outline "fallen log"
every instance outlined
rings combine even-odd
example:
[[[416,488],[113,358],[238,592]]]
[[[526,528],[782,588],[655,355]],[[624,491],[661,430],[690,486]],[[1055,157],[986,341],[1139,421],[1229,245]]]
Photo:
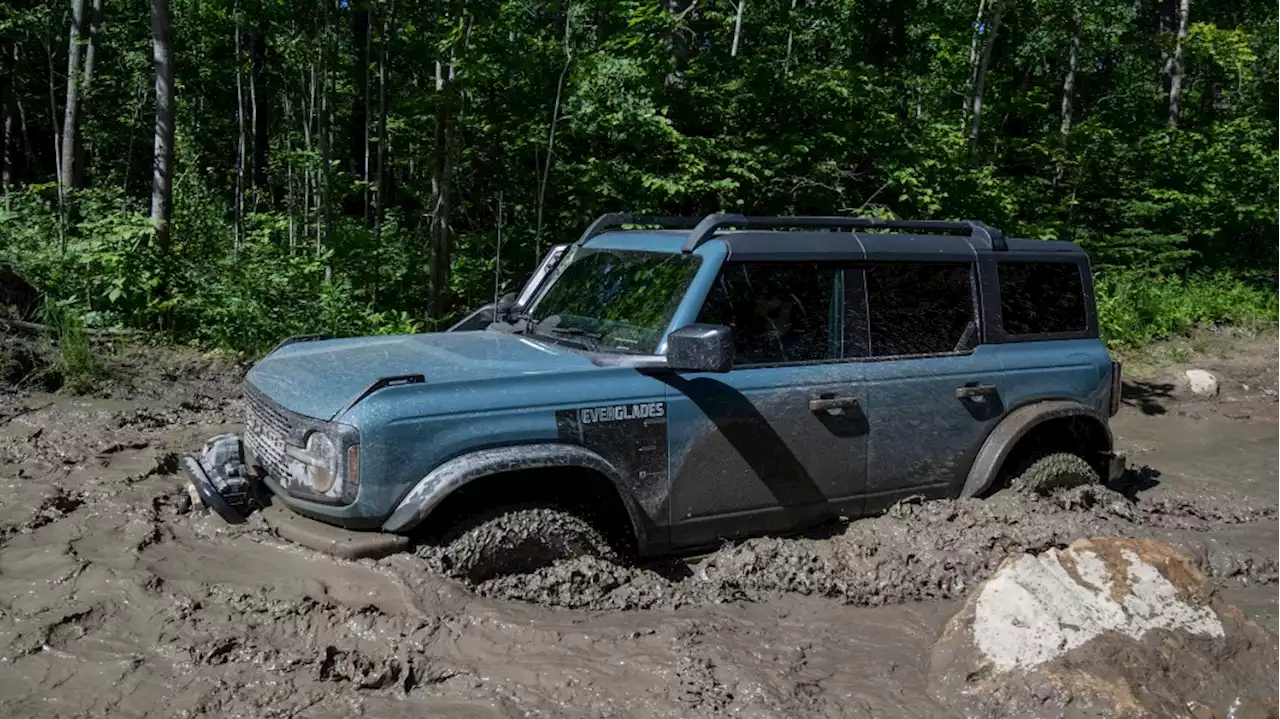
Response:
[[[27,321],[0,317],[0,323],[14,329],[35,332],[56,333],[55,328],[43,324]],[[84,331],[91,336],[104,337],[137,337],[142,335],[142,331],[125,328],[85,328]]]

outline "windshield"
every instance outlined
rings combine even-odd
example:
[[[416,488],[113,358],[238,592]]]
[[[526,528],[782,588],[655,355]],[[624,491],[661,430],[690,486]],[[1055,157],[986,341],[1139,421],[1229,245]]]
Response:
[[[582,343],[594,349],[651,355],[701,262],[700,258],[692,255],[626,250],[598,249],[579,249],[564,260],[551,277],[549,286],[528,313],[532,333],[562,339],[585,339]]]

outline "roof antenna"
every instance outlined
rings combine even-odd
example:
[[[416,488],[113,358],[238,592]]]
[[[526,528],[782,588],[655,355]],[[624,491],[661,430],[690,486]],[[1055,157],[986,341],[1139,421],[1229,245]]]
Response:
[[[500,189],[498,196],[497,231],[495,254],[494,279],[494,308],[496,314],[497,306],[499,301],[500,279],[500,269],[501,237],[503,218],[503,194]]]

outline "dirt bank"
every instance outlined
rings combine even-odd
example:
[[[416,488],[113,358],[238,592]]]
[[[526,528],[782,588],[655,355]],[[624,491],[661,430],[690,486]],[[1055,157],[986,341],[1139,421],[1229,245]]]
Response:
[[[628,569],[582,561],[472,589],[425,571],[423,560],[406,554],[378,561],[342,562],[279,542],[258,520],[236,528],[184,508],[174,459],[213,433],[238,430],[237,368],[188,354],[145,352],[98,398],[71,398],[0,388],[0,714],[16,717],[661,716],[947,716],[926,693],[929,649],[966,590],[1010,551],[1045,549],[1085,535],[1154,537],[1170,541],[1188,553],[1226,596],[1275,631],[1277,446],[1273,339],[1266,353],[1252,355],[1272,384],[1241,390],[1225,376],[1223,395],[1206,403],[1136,386],[1114,428],[1139,468],[1114,487],[1047,498],[1010,494],[984,501],[907,504],[824,537],[750,541],[674,567]]]

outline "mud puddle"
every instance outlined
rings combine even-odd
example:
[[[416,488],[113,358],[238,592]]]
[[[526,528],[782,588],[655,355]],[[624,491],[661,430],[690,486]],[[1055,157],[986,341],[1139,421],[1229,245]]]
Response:
[[[138,371],[125,388],[105,398],[77,399],[0,390],[0,715],[15,717],[447,717],[948,716],[925,691],[930,647],[966,590],[1009,552],[1061,546],[1080,536],[1149,536],[1177,542],[1249,611],[1274,617],[1276,570],[1275,426],[1262,406],[1247,420],[1127,414],[1116,425],[1147,468],[1113,489],[1077,490],[1051,497],[1009,494],[982,501],[903,503],[882,517],[859,521],[824,539],[753,539],[663,572],[582,560],[472,588],[427,572],[425,562],[412,554],[348,563],[282,543],[258,520],[234,528],[200,512],[185,513],[174,458],[216,433],[237,430],[239,409],[233,374],[195,362]]]

